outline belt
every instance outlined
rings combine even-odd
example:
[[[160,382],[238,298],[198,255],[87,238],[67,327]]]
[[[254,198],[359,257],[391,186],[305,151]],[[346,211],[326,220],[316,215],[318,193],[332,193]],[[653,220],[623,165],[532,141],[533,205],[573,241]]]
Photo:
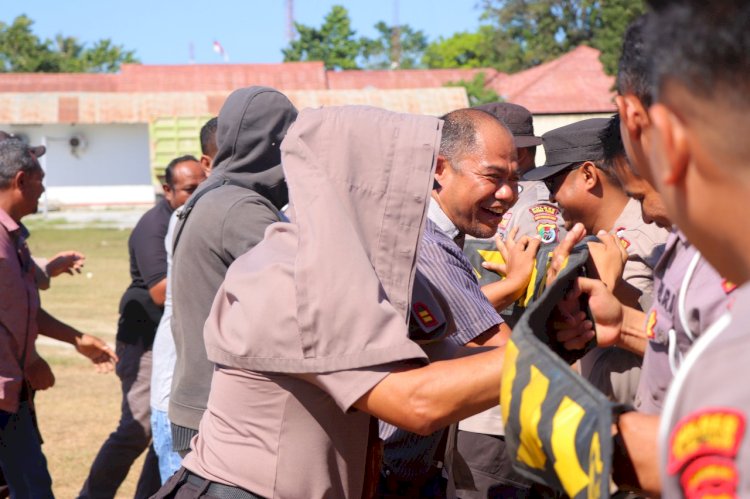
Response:
[[[208,481],[209,485],[203,491],[204,494],[209,495],[218,499],[263,499],[262,497],[238,487],[212,482],[186,470],[186,483],[203,488]]]

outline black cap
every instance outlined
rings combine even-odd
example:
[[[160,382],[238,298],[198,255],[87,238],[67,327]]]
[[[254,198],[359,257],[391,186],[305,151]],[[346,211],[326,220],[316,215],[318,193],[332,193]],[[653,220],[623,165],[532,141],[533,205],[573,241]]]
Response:
[[[574,165],[587,161],[596,161],[604,158],[604,153],[600,135],[610,120],[606,118],[592,118],[561,127],[547,132],[542,136],[546,158],[544,165],[531,170],[524,175],[523,180],[542,180],[550,177]]]
[[[33,146],[27,145],[29,150],[31,151],[33,155],[37,158],[45,154],[46,150],[45,146],[40,145],[38,146]],[[20,138],[11,133],[8,133],[4,131],[0,131],[0,141],[12,138],[20,139]]]
[[[534,135],[533,122],[533,117],[529,110],[522,106],[515,104],[504,102],[496,102],[477,106],[473,108],[487,112],[493,115],[501,121],[509,128],[513,135],[515,144],[517,148],[536,146],[542,144],[542,138]]]

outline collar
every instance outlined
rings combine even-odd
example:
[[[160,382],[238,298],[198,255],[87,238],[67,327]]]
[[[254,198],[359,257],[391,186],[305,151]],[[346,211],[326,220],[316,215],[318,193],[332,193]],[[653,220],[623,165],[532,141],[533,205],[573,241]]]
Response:
[[[686,235],[675,225],[673,225],[672,229],[676,234],[677,237],[680,241],[681,242],[686,245],[686,246],[691,244],[690,243]]]
[[[8,233],[13,233],[20,230],[24,236],[28,235],[28,231],[23,225],[18,223],[14,220],[0,207],[0,224],[5,228]]]
[[[431,198],[428,210],[428,217],[432,222],[436,224],[439,229],[449,237],[455,241],[459,240],[463,241],[464,236],[444,212],[436,200]]]

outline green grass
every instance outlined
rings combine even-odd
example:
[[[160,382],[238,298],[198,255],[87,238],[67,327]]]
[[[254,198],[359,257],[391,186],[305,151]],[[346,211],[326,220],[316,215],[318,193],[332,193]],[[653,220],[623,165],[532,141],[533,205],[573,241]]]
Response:
[[[32,233],[28,243],[34,256],[50,257],[62,250],[76,250],[86,254],[86,262],[81,274],[72,276],[64,274],[53,279],[51,288],[41,293],[43,307],[52,314],[83,331],[101,336],[108,340],[113,340],[117,322],[119,299],[130,282],[127,243],[130,231],[111,229],[66,229],[38,228],[31,226]]]
[[[36,396],[41,431],[45,440],[44,451],[47,457],[56,496],[62,498],[75,497],[84,481],[94,457],[108,434],[115,429],[118,420],[121,395],[119,382],[114,373],[106,375],[97,374],[90,362],[77,354],[69,345],[47,340],[39,344],[39,351],[49,362],[56,376],[56,383],[54,387]],[[29,244],[33,255],[49,257],[62,250],[77,250],[86,254],[86,262],[82,274],[73,276],[65,274],[53,279],[51,289],[41,292],[43,307],[58,318],[84,332],[95,334],[114,346],[119,300],[130,281],[127,244],[130,231],[98,228],[62,228],[65,224],[34,222],[29,227],[32,232]],[[142,462],[142,456],[132,468],[131,473],[119,491],[118,497],[132,497]]]

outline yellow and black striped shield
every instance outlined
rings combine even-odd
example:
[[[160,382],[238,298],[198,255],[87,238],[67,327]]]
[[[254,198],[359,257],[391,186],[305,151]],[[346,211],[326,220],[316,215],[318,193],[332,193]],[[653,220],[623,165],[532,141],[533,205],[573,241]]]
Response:
[[[552,285],[546,288],[537,299],[531,302],[515,327],[506,349],[500,398],[506,434],[506,442],[517,471],[528,478],[560,491],[572,498],[609,498],[609,478],[611,470],[612,450],[611,426],[613,404],[590,384],[571,369],[570,365],[548,345],[553,345],[550,314],[578,276],[588,257],[588,249],[584,243],[574,249],[565,268]]]

